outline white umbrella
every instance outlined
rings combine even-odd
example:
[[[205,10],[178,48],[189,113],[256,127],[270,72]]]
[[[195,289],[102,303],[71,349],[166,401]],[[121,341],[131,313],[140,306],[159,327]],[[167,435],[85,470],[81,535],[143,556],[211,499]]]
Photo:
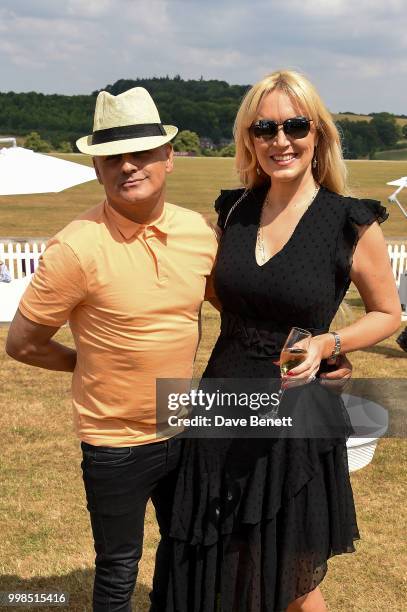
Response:
[[[407,188],[407,176],[393,181],[387,182],[387,185],[395,186],[399,187],[388,197],[389,202],[393,202],[397,203],[403,214],[407,217],[407,212],[397,198],[397,195],[401,192],[403,188]]]
[[[386,184],[391,185],[405,187],[407,187],[407,175],[406,177],[402,177],[399,179],[392,181],[391,181]]]
[[[14,195],[55,192],[59,192],[72,186],[96,179],[95,171],[91,167],[57,158],[49,155],[40,154],[24,148],[15,146],[15,139],[3,139],[14,142],[14,146],[0,149],[0,195]]]
[[[36,153],[28,149],[16,146],[16,140],[12,138],[7,138],[0,141],[10,143],[12,147],[0,149],[0,195],[14,195],[57,192],[82,183],[96,179],[96,175],[93,168],[47,155]],[[0,322],[8,322],[12,320],[21,297],[31,278],[31,273],[20,279],[15,279],[9,283],[0,283]]]

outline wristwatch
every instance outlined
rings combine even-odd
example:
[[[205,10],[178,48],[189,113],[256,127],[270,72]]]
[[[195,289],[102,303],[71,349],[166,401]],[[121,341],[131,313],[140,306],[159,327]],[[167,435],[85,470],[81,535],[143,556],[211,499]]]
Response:
[[[336,359],[336,357],[340,354],[341,350],[341,341],[339,336],[337,332],[333,331],[328,333],[331,333],[334,337],[334,339],[335,343],[334,348],[329,358],[330,359]]]

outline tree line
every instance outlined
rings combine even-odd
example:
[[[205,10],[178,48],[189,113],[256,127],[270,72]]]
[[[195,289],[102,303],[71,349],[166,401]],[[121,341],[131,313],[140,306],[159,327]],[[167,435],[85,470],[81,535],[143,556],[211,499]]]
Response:
[[[367,158],[372,158],[377,151],[396,148],[400,139],[407,139],[407,123],[402,127],[398,124],[395,116],[389,113],[374,113],[370,121],[362,120],[352,121],[348,119],[342,119],[336,121],[341,137],[345,158],[350,159]],[[406,148],[406,144],[401,143],[400,147]]]
[[[112,85],[107,85],[104,89],[115,95],[137,86],[143,86],[150,92],[157,104],[163,123],[177,125],[180,130],[195,133],[200,141],[205,138],[207,143],[199,147],[198,153],[205,149],[208,154],[217,154],[223,149],[234,151],[227,145],[232,139],[233,122],[239,105],[250,85],[231,85],[224,81],[214,80],[184,80],[179,76],[172,78],[168,77],[117,81]],[[98,90],[88,95],[48,95],[36,92],[22,93],[0,93],[0,134],[26,137],[30,133],[31,142],[45,150],[52,147],[67,151],[75,148],[75,140],[84,134],[91,133],[95,100]],[[403,136],[394,116],[388,113],[373,114],[371,121],[351,121],[341,118],[337,123],[342,135],[346,157],[365,157],[382,148],[391,148]]]

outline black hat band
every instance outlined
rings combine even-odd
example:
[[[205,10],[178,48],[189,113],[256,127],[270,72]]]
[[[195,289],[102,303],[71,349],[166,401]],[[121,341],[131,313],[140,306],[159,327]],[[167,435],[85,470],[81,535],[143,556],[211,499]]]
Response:
[[[92,145],[100,144],[113,141],[154,136],[166,136],[167,134],[162,123],[152,123],[150,124],[141,124],[122,126],[94,131],[92,137]]]

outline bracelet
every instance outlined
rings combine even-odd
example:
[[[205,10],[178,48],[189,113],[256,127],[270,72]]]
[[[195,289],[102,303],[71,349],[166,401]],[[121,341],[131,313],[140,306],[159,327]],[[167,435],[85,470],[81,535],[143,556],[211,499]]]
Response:
[[[333,332],[328,332],[331,333],[334,337],[335,343],[334,348],[329,358],[330,359],[334,359],[340,354],[341,350],[341,341],[339,336],[337,332],[331,331]]]

